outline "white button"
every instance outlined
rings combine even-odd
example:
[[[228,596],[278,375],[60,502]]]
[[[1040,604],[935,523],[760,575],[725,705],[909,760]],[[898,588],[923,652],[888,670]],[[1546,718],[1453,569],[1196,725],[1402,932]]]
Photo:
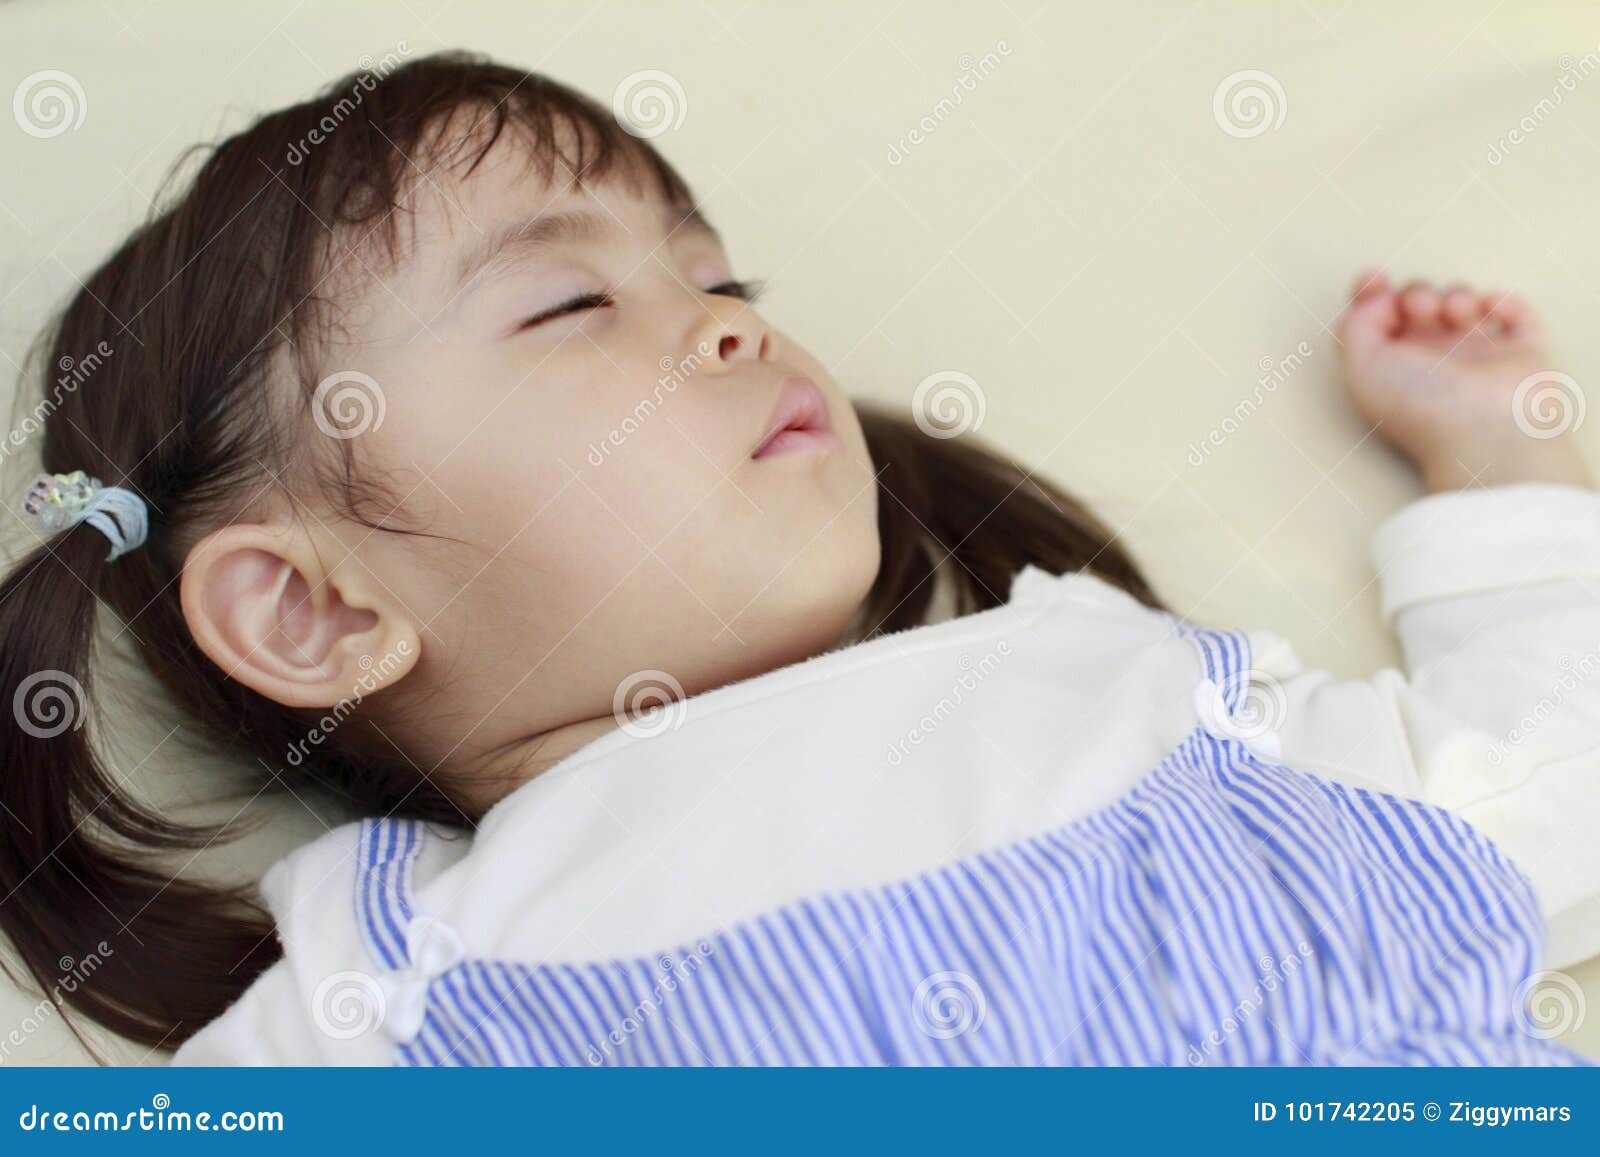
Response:
[[[1281,757],[1281,742],[1277,733],[1267,721],[1242,718],[1229,714],[1221,687],[1211,679],[1202,679],[1195,689],[1194,705],[1199,724],[1209,734],[1238,741],[1253,754],[1265,760],[1278,761]]]
[[[420,914],[413,917],[404,931],[408,966],[378,976],[378,982],[384,997],[383,1029],[390,1037],[400,1043],[410,1042],[419,1032],[426,1013],[428,989],[432,979],[453,967],[465,957],[465,947],[458,933],[451,927],[430,916]]]

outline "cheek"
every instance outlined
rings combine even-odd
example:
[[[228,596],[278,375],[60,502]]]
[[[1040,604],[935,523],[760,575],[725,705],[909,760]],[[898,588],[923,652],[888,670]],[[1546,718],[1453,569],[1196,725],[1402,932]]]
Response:
[[[432,528],[488,551],[503,549],[535,513],[551,504],[569,483],[573,472],[561,464],[572,451],[550,435],[553,431],[507,403],[485,421],[481,412],[469,423],[451,411],[416,420],[416,429],[395,429],[394,434],[404,436],[385,445],[384,457],[392,463],[393,486],[406,495],[404,509],[416,512]]]
[[[466,366],[448,363],[443,350],[430,364],[408,366],[408,376],[415,384],[393,400],[374,452],[403,479],[402,494],[423,474],[427,480],[412,498],[433,486],[443,493],[443,510],[481,531],[472,541],[491,550],[506,546],[506,536],[568,491],[590,491],[601,511],[611,502],[619,517],[638,518],[637,493],[648,493],[685,474],[660,435],[672,433],[660,417],[641,423],[633,415],[637,391],[618,388],[615,370],[607,363],[604,373],[583,358],[552,357],[530,374],[527,355],[509,355]]]
[[[573,486],[588,492],[622,534],[631,531],[652,550],[682,538],[704,516],[738,495],[730,479],[744,455],[747,436],[736,424],[737,415],[687,386],[674,390],[657,389],[612,391],[610,401],[585,416],[586,442],[571,460],[575,468]]]

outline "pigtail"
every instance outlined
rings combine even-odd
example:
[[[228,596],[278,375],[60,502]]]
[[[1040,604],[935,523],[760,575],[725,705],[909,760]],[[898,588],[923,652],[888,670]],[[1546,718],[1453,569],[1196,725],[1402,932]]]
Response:
[[[103,568],[142,562],[129,558],[107,563],[108,539],[91,525],[80,522],[30,550],[0,581],[0,819],[7,833],[0,841],[0,926],[22,964],[57,1012],[66,1004],[132,1041],[171,1048],[218,1014],[281,952],[268,917],[238,892],[200,885],[165,869],[155,852],[202,847],[218,834],[214,828],[176,824],[140,806],[117,783],[129,770],[105,766],[92,748],[93,659],[99,584]]]
[[[269,770],[262,792],[311,783],[349,801],[349,811],[459,824],[464,815],[444,777],[422,773],[361,709],[291,768],[281,765],[318,722],[318,712],[279,705],[235,681],[202,653],[184,621],[178,583],[187,553],[205,533],[271,501],[293,504],[314,493],[378,532],[413,533],[392,516],[399,500],[357,469],[350,439],[305,436],[329,327],[338,319],[324,282],[351,244],[370,244],[393,259],[403,249],[420,155],[472,169],[505,133],[521,135],[547,178],[559,166],[598,182],[611,173],[645,185],[671,205],[693,201],[679,173],[603,104],[549,78],[450,52],[353,74],[217,143],[180,190],[175,169],[162,207],[86,278],[40,343],[45,391],[21,428],[40,431],[39,460],[47,471],[81,471],[152,496],[148,542],[111,562],[106,537],[89,522],[62,529],[11,566],[0,585],[0,928],[53,1008],[69,1006],[129,1040],[174,1049],[235,1002],[283,950],[252,886],[212,888],[180,875],[193,850],[242,833],[239,822],[195,827],[164,818],[121,786],[136,770],[105,763],[92,745],[95,624],[99,602],[129,627],[144,665],[184,715],[190,733],[219,750],[234,748]],[[473,118],[463,146],[446,130],[462,112]]]
[[[882,549],[881,569],[862,612],[868,635],[899,630],[924,622],[933,597],[935,569],[949,568],[954,581],[955,613],[964,614],[1005,603],[1013,574],[1029,563],[1056,574],[1087,570],[1157,610],[1162,604],[1116,536],[1077,499],[968,437],[943,439],[929,436],[908,419],[866,406],[857,408],[878,477],[879,526]]]

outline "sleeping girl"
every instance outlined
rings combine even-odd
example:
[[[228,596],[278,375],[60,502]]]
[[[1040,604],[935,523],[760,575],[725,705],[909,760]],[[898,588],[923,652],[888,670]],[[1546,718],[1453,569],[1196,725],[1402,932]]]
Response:
[[[1536,318],[1518,297],[1360,274],[1337,331],[1351,403],[1418,468],[1428,493],[1384,521],[1371,544],[1383,615],[1399,636],[1406,667],[1351,681],[1307,670],[1272,632],[1199,626],[1168,607],[1113,534],[1072,496],[987,448],[913,417],[853,404],[822,362],[768,322],[684,178],[597,102],[539,75],[449,53],[343,81],[222,141],[181,189],[85,280],[38,347],[45,365],[107,345],[116,351],[44,421],[41,476],[16,505],[39,533],[0,589],[0,693],[15,706],[0,739],[0,924],[35,981],[102,938],[115,950],[68,998],[72,1013],[190,1064],[617,1065],[1573,1064],[1580,1061],[1528,1018],[1527,995],[1549,969],[1600,950],[1600,679],[1600,500],[1570,431],[1539,421],[1561,389]],[[116,615],[192,727],[262,768],[264,790],[324,789],[356,816],[278,860],[254,888],[230,888],[156,865],[230,832],[183,825],[138,799],[81,727],[46,727],[31,713],[45,674],[91,688],[98,605]]]

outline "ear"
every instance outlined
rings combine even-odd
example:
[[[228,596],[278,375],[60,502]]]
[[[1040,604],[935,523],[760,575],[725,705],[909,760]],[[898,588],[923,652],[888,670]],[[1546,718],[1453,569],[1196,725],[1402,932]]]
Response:
[[[180,600],[184,617],[198,645],[228,676],[286,707],[325,707],[399,681],[413,668],[420,655],[419,633],[414,618],[362,564],[353,559],[326,570],[310,537],[298,526],[234,524],[210,533],[188,553],[180,580]]]

